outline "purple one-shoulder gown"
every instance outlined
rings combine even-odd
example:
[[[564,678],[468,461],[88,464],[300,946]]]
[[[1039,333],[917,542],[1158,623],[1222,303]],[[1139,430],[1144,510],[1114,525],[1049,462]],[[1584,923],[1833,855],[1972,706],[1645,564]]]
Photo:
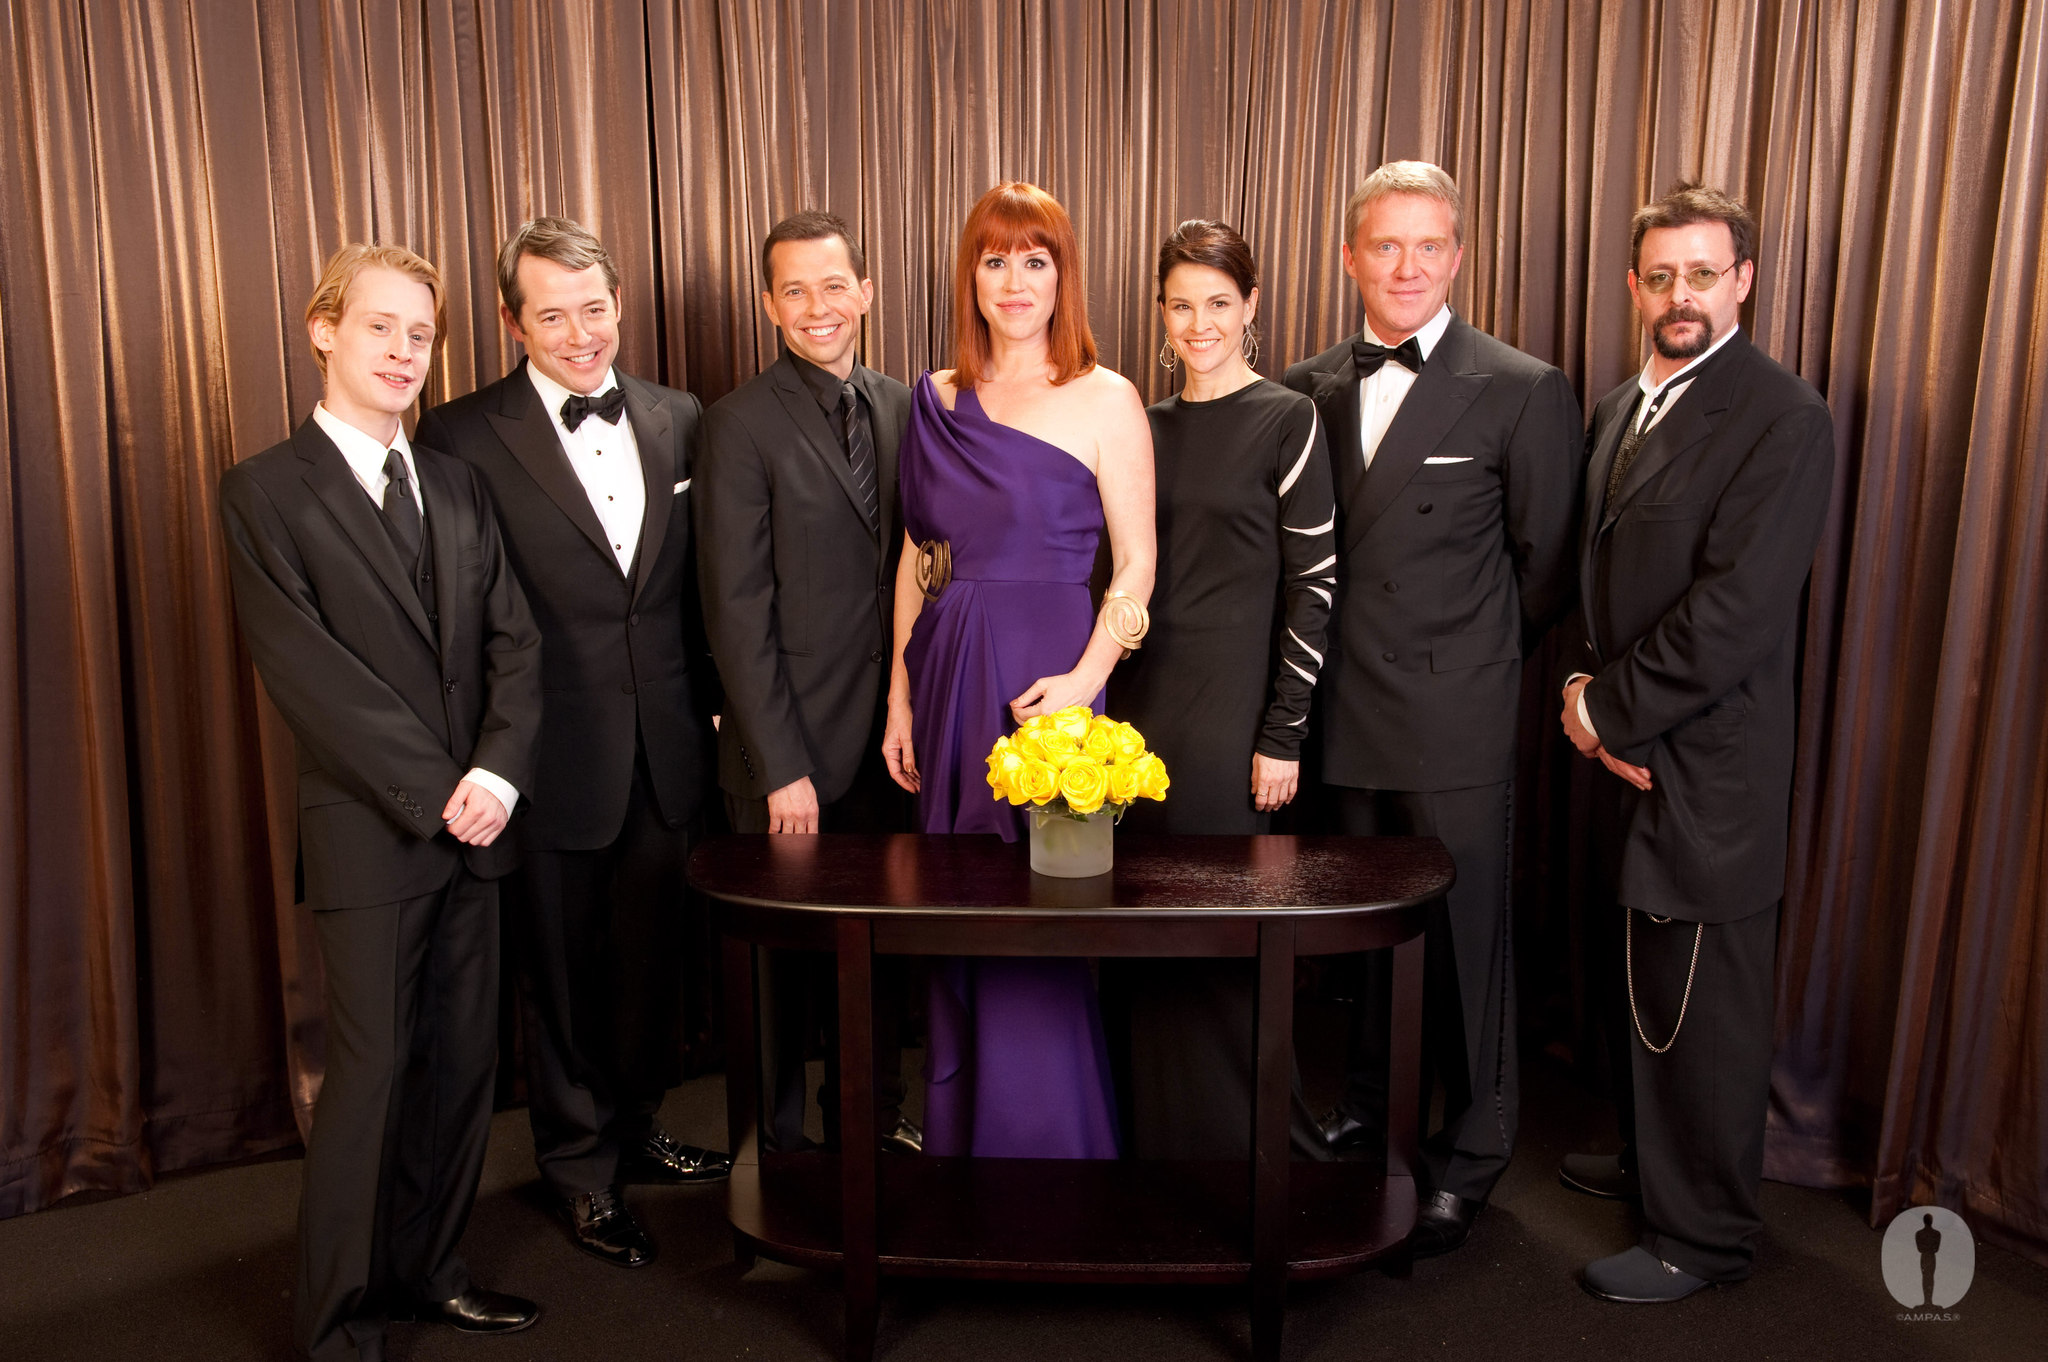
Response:
[[[1021,812],[994,798],[984,779],[986,757],[995,740],[1015,728],[1007,704],[1040,677],[1065,672],[1077,662],[1092,632],[1094,615],[1088,583],[1105,521],[1093,473],[1059,447],[987,418],[971,389],[947,412],[928,375],[920,381],[898,459],[904,523],[913,540],[950,542],[953,578],[937,600],[925,603],[906,647],[922,829],[928,833],[992,833],[1013,842],[1025,831]],[[933,976],[924,1150],[935,1156],[1114,1158],[1116,1144],[1113,1090],[1094,988],[1084,960],[979,958],[944,960]]]

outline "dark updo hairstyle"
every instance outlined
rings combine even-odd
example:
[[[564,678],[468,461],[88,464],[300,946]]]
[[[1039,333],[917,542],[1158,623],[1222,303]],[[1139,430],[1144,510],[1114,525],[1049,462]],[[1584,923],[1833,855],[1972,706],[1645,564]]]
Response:
[[[1251,248],[1239,232],[1228,224],[1207,219],[1190,219],[1182,222],[1160,247],[1157,271],[1158,301],[1163,303],[1165,281],[1173,268],[1182,264],[1192,264],[1216,269],[1231,278],[1242,296],[1248,298],[1258,285],[1258,271]]]

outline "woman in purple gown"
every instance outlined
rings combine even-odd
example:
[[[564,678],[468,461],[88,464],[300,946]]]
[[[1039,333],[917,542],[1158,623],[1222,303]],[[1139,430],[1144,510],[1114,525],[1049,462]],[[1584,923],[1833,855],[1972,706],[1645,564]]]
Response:
[[[1109,535],[1113,572],[1107,593],[1147,600],[1154,570],[1152,443],[1141,401],[1131,383],[1094,363],[1074,231],[1064,208],[1036,186],[1005,182],[982,196],[963,227],[954,282],[956,365],[920,380],[898,460],[906,538],[896,591],[896,647],[884,751],[893,776],[919,795],[920,825],[928,833],[993,833],[1013,842],[1025,831],[1021,812],[992,798],[982,772],[992,743],[1026,719],[1079,703],[1096,707],[1122,648],[1098,617],[1087,585],[1103,531]],[[1117,1155],[1115,1106],[1100,1019],[1086,961],[981,957],[946,961],[934,974],[924,1150],[933,1155],[1106,1158]]]

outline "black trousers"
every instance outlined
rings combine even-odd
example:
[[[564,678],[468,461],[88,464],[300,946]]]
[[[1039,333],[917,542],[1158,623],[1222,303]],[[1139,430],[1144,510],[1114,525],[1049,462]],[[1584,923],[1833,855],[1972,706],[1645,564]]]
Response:
[[[517,978],[530,1117],[537,1165],[549,1188],[564,1196],[598,1191],[616,1182],[621,1152],[648,1136],[667,1090],[681,1080],[682,992],[686,939],[685,862],[702,833],[701,819],[674,827],[662,816],[643,757],[637,760],[623,825],[611,845],[593,850],[528,850],[505,885]]]
[[[768,1106],[763,1126],[764,1147],[787,1152],[808,1146],[803,1127],[808,1094],[804,1059],[818,1036],[824,1037],[825,1077],[818,1095],[827,1145],[837,1146],[839,1134],[836,961],[828,953],[777,949],[762,951],[756,993],[761,1016],[761,1088]],[[880,753],[881,717],[877,715],[864,761],[847,793],[820,809],[820,832],[881,834],[909,831],[914,815],[912,797],[892,781]],[[897,1123],[906,1092],[901,1057],[906,1005],[910,990],[909,963],[904,957],[876,956],[874,977],[877,1134],[888,1132]],[[727,793],[726,808],[735,833],[767,833],[769,824],[766,800],[743,799]]]
[[[304,1157],[295,1330],[297,1345],[316,1359],[382,1359],[384,1326],[392,1307],[415,1300],[446,1300],[469,1288],[468,1271],[456,1251],[478,1187],[492,1108],[499,956],[498,883],[478,880],[459,864],[450,881],[437,892],[386,905],[314,911],[325,977],[325,1072]]]
[[[1512,850],[1512,785],[1505,783],[1458,790],[1411,792],[1332,787],[1336,825],[1345,835],[1434,835],[1447,846],[1456,867],[1456,881],[1427,928],[1421,1111],[1428,1114],[1433,1082],[1444,1084],[1444,1126],[1421,1141],[1430,1188],[1484,1201],[1511,1158],[1518,1124],[1519,1080],[1508,884]],[[1391,951],[1365,955],[1341,1108],[1354,1118],[1383,1131],[1386,1123],[1392,975]]]
[[[1762,1228],[1759,1199],[1774,1032],[1774,985],[1779,903],[1744,919],[1706,926],[1675,920],[1659,923],[1645,911],[1630,910],[1635,1007],[1628,1009],[1627,973],[1605,981],[1624,999],[1632,1053],[1634,1160],[1643,1189],[1643,1247],[1664,1261],[1710,1281],[1735,1281],[1748,1277]],[[1670,1049],[1653,1053],[1635,1031],[1638,1020],[1650,1043]],[[1696,935],[1699,943],[1697,969],[1691,966]]]

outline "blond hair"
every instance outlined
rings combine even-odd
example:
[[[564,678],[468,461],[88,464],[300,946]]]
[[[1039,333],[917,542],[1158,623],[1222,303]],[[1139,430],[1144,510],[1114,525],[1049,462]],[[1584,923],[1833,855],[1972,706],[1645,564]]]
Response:
[[[498,286],[502,302],[516,321],[523,307],[524,295],[518,276],[518,263],[523,256],[532,256],[552,262],[571,272],[579,272],[595,265],[601,266],[608,291],[617,294],[620,284],[619,274],[606,248],[596,236],[574,220],[556,216],[544,216],[524,222],[501,246],[496,264]]]
[[[437,356],[445,333],[445,293],[441,274],[434,265],[405,247],[385,244],[346,243],[328,258],[304,315],[308,328],[318,318],[338,325],[345,311],[349,293],[358,277],[367,269],[379,267],[391,269],[428,287],[434,304],[434,351]],[[314,359],[324,379],[327,369],[327,353],[313,346]]]
[[[1451,210],[1454,244],[1462,246],[1462,202],[1456,183],[1444,170],[1430,162],[1407,160],[1386,163],[1371,173],[1349,198],[1344,211],[1344,240],[1348,245],[1354,242],[1367,208],[1379,199],[1396,194],[1411,194],[1441,202]]]

